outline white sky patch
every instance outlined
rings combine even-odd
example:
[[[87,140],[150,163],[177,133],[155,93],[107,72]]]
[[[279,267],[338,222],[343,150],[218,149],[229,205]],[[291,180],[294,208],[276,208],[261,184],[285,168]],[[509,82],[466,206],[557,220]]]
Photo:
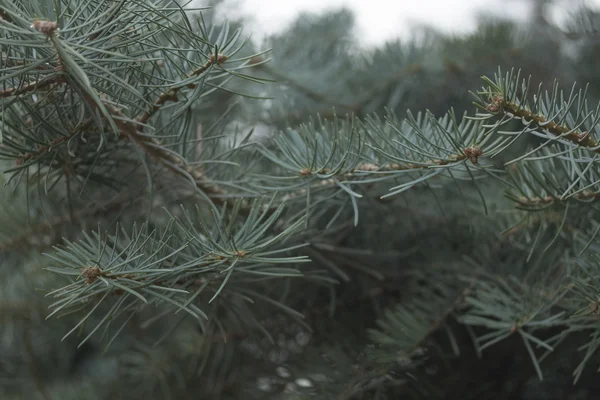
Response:
[[[527,1],[515,0],[367,0],[228,0],[228,7],[222,10],[221,16],[225,18],[229,15],[233,17],[243,16],[247,18],[244,30],[258,40],[266,35],[278,32],[286,28],[301,11],[320,13],[346,6],[354,11],[356,16],[357,35],[365,45],[378,44],[389,38],[409,36],[415,24],[427,24],[448,33],[468,33],[476,28],[476,13],[484,11],[489,14],[509,17],[523,20],[529,16],[530,7]],[[576,3],[584,2],[592,6],[600,8],[600,0],[558,0],[556,6],[551,9],[549,15],[553,20],[564,21],[564,9],[567,4],[571,9]],[[198,5],[202,5],[203,1],[198,0]]]

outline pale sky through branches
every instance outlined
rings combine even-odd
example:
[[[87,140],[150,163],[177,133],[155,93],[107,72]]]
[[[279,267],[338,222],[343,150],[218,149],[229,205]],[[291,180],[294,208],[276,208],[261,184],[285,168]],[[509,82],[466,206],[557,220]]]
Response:
[[[245,30],[256,38],[282,30],[302,11],[321,12],[345,6],[355,11],[358,34],[364,44],[376,44],[393,37],[407,37],[414,23],[425,23],[447,32],[467,32],[475,28],[475,14],[482,11],[496,15],[507,15],[513,18],[522,19],[529,15],[529,2],[521,0],[357,0],[227,0],[230,5],[224,13],[226,15],[238,16],[242,15],[250,18],[245,24]],[[557,5],[550,11],[552,16],[564,15],[561,9],[568,5],[572,6],[583,0],[556,0]],[[600,8],[600,0],[585,0],[588,5]]]

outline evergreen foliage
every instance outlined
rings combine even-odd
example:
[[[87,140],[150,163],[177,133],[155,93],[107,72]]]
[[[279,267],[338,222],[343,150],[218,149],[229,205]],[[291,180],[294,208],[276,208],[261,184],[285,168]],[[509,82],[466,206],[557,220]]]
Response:
[[[449,399],[596,399],[600,340],[600,220],[596,203],[600,190],[600,82],[595,70],[598,14],[585,8],[578,9],[566,31],[538,18],[525,25],[484,18],[475,34],[452,38],[425,28],[410,42],[393,41],[373,50],[359,47],[352,33],[353,15],[344,10],[320,16],[305,15],[258,50],[241,30],[242,22],[212,22],[212,12],[169,0],[0,0],[2,188],[0,192],[0,398],[5,399]]]

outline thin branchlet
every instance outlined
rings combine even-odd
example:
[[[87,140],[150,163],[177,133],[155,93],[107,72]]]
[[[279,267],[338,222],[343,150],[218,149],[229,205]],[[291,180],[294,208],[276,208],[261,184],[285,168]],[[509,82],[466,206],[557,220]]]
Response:
[[[579,132],[564,125],[561,125],[553,121],[548,121],[546,116],[534,113],[514,103],[506,101],[501,94],[491,95],[491,101],[487,106],[487,110],[493,113],[497,113],[501,111],[508,114],[527,121],[532,121],[538,129],[545,131],[555,136],[560,137],[582,147],[589,148],[592,152],[600,153],[599,143],[593,137],[588,130]]]
[[[136,121],[143,125],[147,124],[151,117],[166,103],[170,101],[173,102],[177,102],[178,98],[177,96],[182,87],[176,85],[160,95],[154,103],[152,109],[142,113],[136,117]],[[191,73],[190,76],[198,76],[204,73],[213,65],[219,65],[223,63],[227,60],[227,56],[222,54],[216,56],[213,54],[207,62],[201,67]]]

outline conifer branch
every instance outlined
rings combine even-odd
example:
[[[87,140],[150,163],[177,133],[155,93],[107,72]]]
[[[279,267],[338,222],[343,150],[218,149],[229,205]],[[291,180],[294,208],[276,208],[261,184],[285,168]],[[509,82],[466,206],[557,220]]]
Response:
[[[58,74],[43,78],[35,82],[30,83],[23,85],[19,87],[8,88],[0,91],[0,98],[5,98],[19,95],[30,92],[33,92],[55,84],[62,84],[66,82],[64,76]]]
[[[48,144],[32,152],[27,153],[23,154],[16,159],[16,165],[20,165],[24,164],[30,160],[41,156],[54,150],[56,146],[60,145],[67,142],[75,136],[82,133],[93,125],[94,119],[90,118],[85,121],[78,127],[71,132],[70,134],[59,137],[55,139]]]
[[[366,172],[387,172],[413,170],[424,169],[428,169],[434,166],[447,166],[453,163],[457,163],[469,159],[473,164],[478,165],[479,157],[483,156],[483,152],[478,146],[465,147],[462,154],[452,155],[445,160],[435,159],[418,164],[409,162],[403,164],[389,163],[383,165],[379,165],[369,162],[362,163],[355,167],[348,170],[341,175],[335,177],[342,178],[348,179],[364,177]],[[315,174],[327,174],[332,171],[327,168],[311,170],[310,168],[303,168],[298,172],[300,176],[309,176]]]
[[[600,144],[592,136],[589,131],[577,132],[578,131],[552,121],[548,121],[547,117],[533,112],[515,103],[506,101],[501,94],[491,96],[491,101],[486,108],[489,112],[498,113],[500,110],[510,116],[514,116],[527,122],[532,121],[538,129],[548,132],[556,136],[567,140],[579,146],[590,148],[593,152],[600,153]]]
[[[528,209],[528,208],[535,209],[546,208],[544,207],[556,203],[561,203],[565,200],[557,196],[549,195],[544,197],[532,197],[528,198],[522,196],[516,199],[516,206],[521,208]],[[595,201],[600,200],[600,192],[582,191],[584,192],[577,193],[569,198],[572,199],[589,202],[590,200]]]
[[[263,144],[259,144],[259,150],[264,157],[281,167],[281,173],[276,176],[269,174],[265,185],[271,185],[274,179],[282,182],[290,192],[284,199],[291,199],[306,194],[308,190],[338,187],[346,192],[350,184],[368,184],[399,178],[407,181],[392,188],[384,197],[393,196],[419,183],[455,168],[470,168],[466,164],[469,160],[476,169],[486,168],[479,165],[480,158],[485,154],[488,138],[482,135],[483,131],[478,124],[464,121],[458,124],[451,113],[439,119],[429,113],[425,116],[410,117],[400,122],[390,116],[384,121],[372,118],[361,129],[356,129],[354,118],[338,125],[338,120],[322,122],[317,126],[310,125],[302,126],[296,131],[283,132],[275,137],[276,153]],[[423,176],[415,178],[405,174],[412,171]],[[279,191],[286,189],[277,185]],[[362,196],[354,193],[357,198]],[[345,132],[342,137],[339,132]]]
[[[152,159],[158,162],[176,174],[186,177],[191,177],[196,186],[214,200],[222,204],[225,201],[221,198],[224,193],[221,189],[204,181],[204,175],[199,169],[186,163],[182,157],[162,147],[157,140],[142,133],[142,125],[138,124],[139,121],[134,122],[128,119],[121,111],[111,104],[106,103],[105,105],[116,118],[115,122],[120,131],[121,138],[127,138],[141,149]]]
[[[166,103],[170,101],[176,102],[178,93],[183,86],[174,86],[169,90],[161,94],[155,102],[151,110],[142,113],[132,121],[120,110],[115,106],[106,101],[97,102],[98,95],[93,96],[87,91],[96,92],[93,87],[82,88],[83,100],[94,110],[103,111],[99,108],[110,111],[106,117],[118,128],[121,139],[127,138],[152,158],[176,173],[192,178],[196,186],[210,197],[217,198],[225,193],[214,185],[208,185],[202,182],[204,178],[202,173],[197,169],[186,164],[182,157],[162,147],[156,139],[143,135],[143,129],[151,117]],[[36,20],[33,25],[35,29],[51,38],[56,47],[61,63],[59,70],[67,70],[62,63],[61,52],[54,36],[57,26],[56,22]],[[53,146],[63,143],[72,137],[78,130],[71,135],[58,138],[47,146],[43,146],[39,150],[24,155],[17,161],[17,165],[51,150]],[[213,54],[204,65],[191,73],[190,77],[201,75],[214,65],[227,61],[227,56]],[[27,91],[32,91],[39,88],[40,84],[49,85],[57,82],[56,76],[36,84],[27,85],[24,89],[19,89],[5,91],[6,96],[18,94]]]
[[[135,119],[141,124],[146,124],[153,115],[166,103],[170,101],[174,103],[178,101],[177,95],[182,88],[180,85],[174,85],[173,87],[159,96],[155,102],[151,110],[142,113]],[[198,76],[204,73],[213,65],[219,65],[225,62],[228,58],[226,55],[220,54],[216,56],[212,54],[209,60],[201,67],[193,71],[189,76],[190,77]],[[191,84],[192,89],[195,85]]]
[[[388,172],[416,170],[427,170],[434,166],[448,166],[451,164],[458,164],[463,161],[469,159],[474,165],[478,164],[479,157],[483,156],[483,151],[475,146],[464,149],[464,153],[453,156],[449,156],[450,160],[433,160],[421,164],[407,163],[403,164],[389,163],[380,166],[369,162],[363,163],[347,171],[332,178],[327,178],[321,179],[315,184],[311,184],[309,188],[304,187],[296,190],[283,196],[281,200],[288,201],[305,195],[310,191],[328,189],[339,187],[335,179],[347,182],[360,183],[361,179],[367,178],[377,174]],[[328,174],[330,170],[326,168],[314,171],[307,168],[302,168],[297,174],[304,177],[314,175]]]

